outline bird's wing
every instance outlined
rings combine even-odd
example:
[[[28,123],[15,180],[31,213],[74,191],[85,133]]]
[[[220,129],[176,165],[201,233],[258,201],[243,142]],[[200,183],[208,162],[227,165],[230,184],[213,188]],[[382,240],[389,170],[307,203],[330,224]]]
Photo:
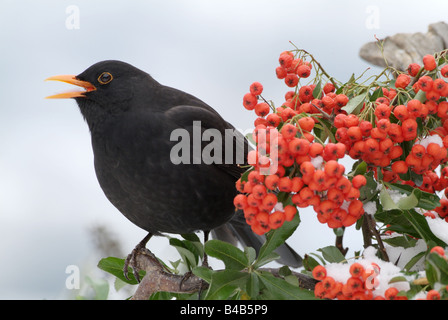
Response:
[[[220,145],[222,153],[220,157],[221,161],[214,161],[213,165],[223,170],[237,179],[238,179],[245,170],[244,165],[247,161],[247,156],[249,145],[243,134],[234,128],[231,124],[227,122],[211,107],[205,106],[178,105],[169,109],[164,112],[166,118],[175,123],[177,127],[187,130],[192,135],[194,123],[199,127],[201,131],[202,143],[201,150],[212,142],[210,135],[214,138],[216,134],[221,134],[221,141],[215,142]],[[204,135],[207,130],[209,131]]]

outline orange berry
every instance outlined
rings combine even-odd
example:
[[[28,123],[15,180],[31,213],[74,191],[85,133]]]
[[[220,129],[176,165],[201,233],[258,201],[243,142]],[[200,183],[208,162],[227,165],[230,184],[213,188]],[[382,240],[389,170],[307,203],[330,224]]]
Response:
[[[400,74],[397,78],[395,84],[396,87],[398,88],[405,89],[409,84],[411,80],[409,75],[404,74]]]
[[[348,213],[353,216],[358,217],[362,216],[364,214],[364,210],[362,201],[358,200],[353,200],[355,201],[351,201],[348,208]]]
[[[376,106],[374,113],[378,119],[388,119],[391,113],[391,108],[386,104],[378,104],[380,105]]]
[[[351,142],[354,142],[362,140],[363,135],[360,127],[356,126],[357,127],[352,127],[348,128],[347,133],[347,135]]]
[[[280,178],[278,183],[278,187],[280,191],[285,192],[291,192],[292,184],[292,183],[291,179],[287,176]]]
[[[397,161],[393,163],[392,164],[391,168],[394,173],[399,174],[403,174],[407,172],[408,170],[408,166],[406,162],[404,161]]]
[[[395,107],[393,113],[394,111],[394,114],[397,119],[402,121],[407,119],[409,117],[409,113],[408,108],[404,105],[399,105]]]
[[[398,293],[399,292],[397,288],[393,287],[389,287],[391,288],[386,289],[384,296],[386,300],[395,300]]]
[[[308,65],[302,64],[297,69],[297,75],[302,78],[306,78],[310,76],[311,70],[311,69]]]
[[[262,201],[263,205],[272,210],[277,203],[278,201],[277,196],[273,193],[268,193],[263,199]]]
[[[251,93],[248,93],[244,95],[243,100],[243,106],[248,110],[254,110],[256,105],[257,105],[258,101],[257,97]]]
[[[276,229],[282,226],[285,220],[285,216],[283,212],[281,211],[275,211],[275,212],[269,215],[269,220],[268,224],[271,229]]]
[[[441,257],[445,257],[445,249],[444,251],[443,247],[439,246],[435,246],[429,251],[432,253],[436,253],[440,255]]]
[[[236,208],[241,210],[247,207],[248,206],[247,201],[247,200],[246,196],[242,194],[239,194],[235,196],[234,201],[234,205]]]
[[[427,76],[422,76],[416,83],[419,89],[425,92],[428,92],[432,90],[433,86],[433,80],[431,77]]]
[[[310,117],[303,117],[298,120],[298,125],[304,130],[310,132],[313,130],[315,123],[315,121]]]
[[[294,217],[297,212],[297,210],[295,206],[289,205],[284,207],[285,220],[287,221],[291,221]]]
[[[294,155],[304,155],[308,153],[309,149],[310,143],[307,139],[299,138],[293,138],[289,143],[289,151]]]
[[[308,161],[304,161],[306,162],[301,163],[300,167],[300,171],[304,176],[307,175],[312,176],[314,173],[315,169],[312,163]]]
[[[303,179],[299,177],[293,177],[291,180],[292,183],[291,188],[291,192],[292,192],[296,193],[300,191],[304,185]]]
[[[261,94],[263,90],[263,87],[261,83],[257,82],[253,82],[250,86],[250,92],[254,95],[256,96]]]
[[[297,132],[297,128],[293,125],[288,123],[282,127],[281,131],[280,131],[283,137],[283,138],[287,139],[291,139],[295,136]]]
[[[440,300],[440,293],[436,290],[432,289],[427,292],[426,299],[429,300]]]
[[[313,278],[320,281],[326,278],[327,272],[326,268],[324,266],[320,265],[314,267],[312,272]]]
[[[312,157],[314,158],[322,154],[322,153],[324,149],[323,145],[319,143],[315,142],[316,143],[311,143],[309,147],[308,154]]]
[[[278,175],[274,174],[270,175],[268,175],[265,179],[265,184],[267,189],[274,191],[277,189],[278,185],[280,179]]]
[[[428,54],[423,57],[423,61],[424,67],[426,70],[431,71],[435,69],[437,65],[435,59],[433,55]]]
[[[415,77],[418,73],[421,67],[419,64],[415,63],[412,63],[408,66],[407,71],[411,77]]]
[[[352,183],[353,187],[357,188],[358,189],[367,184],[367,179],[362,175],[357,175],[352,179]]]

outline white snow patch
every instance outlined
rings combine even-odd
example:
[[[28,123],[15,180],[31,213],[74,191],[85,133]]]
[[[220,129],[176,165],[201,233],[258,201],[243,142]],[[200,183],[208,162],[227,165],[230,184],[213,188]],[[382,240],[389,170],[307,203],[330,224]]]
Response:
[[[374,215],[376,213],[377,209],[376,202],[372,201],[371,201],[364,203],[363,206],[365,213],[372,215]]]
[[[429,217],[426,217],[427,222],[429,226],[429,227],[434,234],[436,236],[441,240],[448,244],[448,224],[444,219],[438,218],[433,219]]]
[[[420,144],[426,148],[431,143],[435,143],[439,145],[441,147],[443,147],[443,142],[442,138],[438,135],[437,134],[435,135],[429,136],[425,138],[424,137],[421,141],[417,141],[416,144]]]

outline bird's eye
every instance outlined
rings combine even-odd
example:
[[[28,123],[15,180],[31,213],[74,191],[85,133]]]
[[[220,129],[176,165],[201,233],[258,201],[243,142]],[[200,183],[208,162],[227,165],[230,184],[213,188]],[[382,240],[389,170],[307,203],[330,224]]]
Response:
[[[101,84],[106,84],[112,81],[113,77],[110,72],[103,72],[98,78],[98,82]]]

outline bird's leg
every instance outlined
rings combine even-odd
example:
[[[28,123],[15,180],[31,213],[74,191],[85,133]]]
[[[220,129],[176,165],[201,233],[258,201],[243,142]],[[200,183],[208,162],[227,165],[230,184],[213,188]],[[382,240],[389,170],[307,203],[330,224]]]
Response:
[[[208,262],[208,257],[204,250],[203,258],[202,262],[202,266],[209,268],[207,267],[209,267]],[[208,240],[209,236],[209,231],[204,231],[204,246],[205,248],[205,244]]]
[[[125,261],[123,269],[124,276],[127,280],[131,280],[128,277],[128,269],[129,265],[133,270],[133,274],[138,283],[139,281],[140,283],[140,279],[137,267],[136,266],[136,258],[139,253],[141,249],[145,248],[148,241],[149,241],[153,234],[152,233],[148,233],[136,246],[132,251],[127,257]]]

